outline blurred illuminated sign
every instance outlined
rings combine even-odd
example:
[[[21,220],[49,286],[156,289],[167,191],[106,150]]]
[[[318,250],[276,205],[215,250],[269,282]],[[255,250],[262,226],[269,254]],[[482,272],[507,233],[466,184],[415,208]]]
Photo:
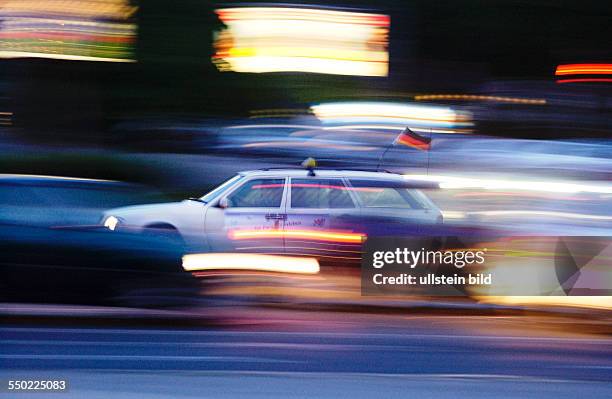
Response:
[[[131,62],[133,46],[136,36],[136,26],[132,21],[137,8],[129,4],[129,0],[0,0],[0,58],[21,58],[28,57],[94,61]]]
[[[212,57],[219,70],[241,72],[278,72],[287,71],[366,76],[388,76],[388,53],[387,48],[390,19],[387,15],[308,8],[273,7],[238,7],[219,9],[215,11],[227,28],[219,32],[216,42],[216,54]]]
[[[557,66],[555,73],[558,79],[556,83],[577,83],[600,82],[612,82],[612,64],[604,64],[600,63],[598,64],[566,64]],[[603,75],[609,75],[607,76],[601,76]]]
[[[347,128],[398,129],[402,130],[408,125],[412,131],[430,133],[468,133],[472,131],[473,123],[471,113],[452,109],[448,107],[384,102],[337,102],[335,103],[324,103],[311,106],[312,113],[326,125],[337,125]]]

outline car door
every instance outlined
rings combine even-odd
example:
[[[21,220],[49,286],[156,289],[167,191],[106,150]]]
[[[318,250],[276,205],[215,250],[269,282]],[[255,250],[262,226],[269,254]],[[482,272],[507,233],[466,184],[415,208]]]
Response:
[[[338,177],[291,177],[289,184],[289,200],[287,204],[287,218],[285,224],[285,249],[287,254],[315,256],[324,264],[342,265],[359,261],[362,235],[354,226],[357,210],[353,196],[347,188],[342,178]]]
[[[284,242],[283,233],[286,216],[285,209],[286,185],[286,177],[279,178],[250,178],[223,196],[226,207],[210,206],[206,216],[205,227],[210,248],[213,252],[234,251],[253,253],[284,254]]]

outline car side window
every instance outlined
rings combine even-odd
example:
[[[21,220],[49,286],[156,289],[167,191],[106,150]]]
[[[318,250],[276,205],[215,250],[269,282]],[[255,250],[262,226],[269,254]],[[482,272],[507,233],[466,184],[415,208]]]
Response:
[[[322,179],[315,178],[311,179],[291,179],[291,208],[351,208],[355,207],[351,197],[346,187],[341,179]]]
[[[285,179],[255,179],[247,182],[227,197],[229,202],[229,207],[257,207],[261,208],[276,207],[280,207],[285,183]]]
[[[411,189],[404,187],[402,184],[393,182],[382,182],[371,180],[363,180],[351,179],[350,182],[353,191],[356,192],[364,207],[378,208],[396,208],[423,209],[427,208],[426,206]]]

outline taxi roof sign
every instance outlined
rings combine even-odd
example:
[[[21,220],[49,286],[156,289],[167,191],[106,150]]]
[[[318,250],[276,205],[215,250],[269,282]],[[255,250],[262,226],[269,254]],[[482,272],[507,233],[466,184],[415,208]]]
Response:
[[[314,169],[317,165],[317,163],[315,159],[311,157],[310,157],[306,159],[301,163],[301,166],[308,170],[309,170],[309,176],[315,176]]]

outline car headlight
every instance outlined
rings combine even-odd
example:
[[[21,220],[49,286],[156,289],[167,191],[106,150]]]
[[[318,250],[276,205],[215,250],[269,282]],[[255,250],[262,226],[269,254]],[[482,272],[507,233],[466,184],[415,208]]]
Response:
[[[119,223],[119,219],[117,217],[113,216],[108,216],[104,221],[102,225],[112,231],[114,231]]]

